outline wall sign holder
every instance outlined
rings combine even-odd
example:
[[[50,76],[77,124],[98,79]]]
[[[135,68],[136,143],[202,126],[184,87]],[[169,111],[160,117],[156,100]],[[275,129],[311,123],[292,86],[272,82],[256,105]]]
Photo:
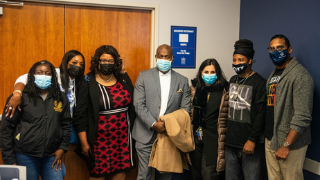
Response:
[[[173,50],[174,60],[172,64],[173,69],[174,68],[195,68],[196,64],[196,41],[197,27],[179,26],[171,26],[171,46]]]

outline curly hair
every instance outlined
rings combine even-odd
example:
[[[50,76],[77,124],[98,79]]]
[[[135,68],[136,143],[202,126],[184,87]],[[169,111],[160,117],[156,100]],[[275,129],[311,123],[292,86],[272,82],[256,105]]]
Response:
[[[113,46],[109,45],[102,45],[96,50],[94,55],[91,60],[91,64],[90,69],[91,72],[94,72],[94,74],[98,74],[99,72],[99,66],[100,56],[104,54],[108,54],[112,56],[114,60],[115,61],[114,66],[113,74],[118,75],[120,74],[122,67],[122,59],[120,59],[120,54],[119,56],[118,52]]]
[[[30,70],[29,70],[27,83],[25,89],[26,87],[28,95],[30,102],[32,98],[32,100],[35,106],[40,93],[40,89],[36,86],[34,82],[35,80],[35,76],[34,76],[37,66],[42,65],[47,65],[51,69],[52,75],[51,81],[51,85],[49,88],[49,93],[51,93],[52,94],[54,99],[60,101],[62,101],[62,93],[60,90],[59,84],[57,78],[57,74],[55,70],[55,67],[49,61],[45,60],[40,60],[42,61],[37,62],[32,66]]]
[[[60,73],[61,85],[65,91],[65,95],[66,94],[68,93],[69,85],[69,80],[68,65],[69,61],[74,57],[78,55],[79,55],[82,57],[83,61],[83,69],[85,69],[85,59],[83,55],[83,54],[76,50],[70,50],[64,55],[60,66]],[[76,85],[79,84],[80,80],[84,79],[83,78],[83,74],[78,77],[75,78],[76,84]]]
[[[215,68],[216,73],[217,77],[217,79],[215,83],[212,85],[214,85],[220,89],[224,89],[222,88],[228,89],[228,81],[227,81],[223,72],[219,64],[216,59],[212,58],[213,59],[207,59],[204,61],[202,63],[199,68],[198,72],[195,79],[197,88],[199,88],[202,90],[206,87],[205,83],[202,78],[202,72],[206,66],[213,65]]]

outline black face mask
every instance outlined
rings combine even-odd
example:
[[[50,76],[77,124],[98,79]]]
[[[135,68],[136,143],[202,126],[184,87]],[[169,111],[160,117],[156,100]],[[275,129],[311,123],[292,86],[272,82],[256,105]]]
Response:
[[[114,68],[114,64],[100,64],[100,72],[105,75],[109,75],[113,73]]]
[[[248,64],[246,63],[240,63],[242,64],[238,64],[236,65],[232,64],[232,68],[234,69],[237,74],[241,74],[245,71],[248,66]]]
[[[77,66],[70,64],[68,70],[69,76],[70,76],[74,78],[84,74],[84,71],[82,67]]]

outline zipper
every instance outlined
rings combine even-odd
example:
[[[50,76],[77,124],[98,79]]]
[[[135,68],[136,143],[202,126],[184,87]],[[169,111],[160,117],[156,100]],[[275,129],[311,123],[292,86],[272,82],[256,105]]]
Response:
[[[43,101],[45,109],[45,118],[46,116],[44,124],[45,131],[43,132],[45,132],[44,135],[43,148],[42,157],[44,157],[45,150],[46,144],[45,145],[46,141],[46,136],[47,128],[46,127],[48,118],[47,113],[47,96],[45,100],[46,101]]]

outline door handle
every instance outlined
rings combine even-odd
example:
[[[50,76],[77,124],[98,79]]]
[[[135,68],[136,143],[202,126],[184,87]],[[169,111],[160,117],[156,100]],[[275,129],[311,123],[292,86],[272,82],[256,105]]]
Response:
[[[18,2],[8,1],[0,0],[0,5],[4,5],[15,6],[22,6],[25,4],[22,2]]]
[[[3,14],[3,7],[1,6],[22,6],[25,4],[22,2],[18,2],[8,1],[0,0],[0,16],[4,15]]]

